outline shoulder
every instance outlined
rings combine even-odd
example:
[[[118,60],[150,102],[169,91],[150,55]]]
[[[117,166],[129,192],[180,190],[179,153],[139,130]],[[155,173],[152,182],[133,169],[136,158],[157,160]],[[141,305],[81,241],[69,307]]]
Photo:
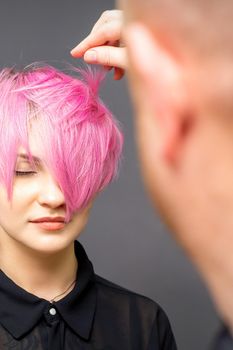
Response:
[[[135,303],[144,307],[148,307],[152,313],[157,311],[155,310],[160,309],[160,307],[156,302],[149,298],[145,296],[141,295],[121,286],[110,281],[98,275],[95,275],[95,282],[98,292],[109,296],[110,297],[114,298],[114,300],[117,300],[122,302],[131,304],[132,303],[133,303],[135,307]]]
[[[120,318],[125,325],[128,324],[129,328],[134,330],[140,334],[143,334],[153,346],[157,342],[167,342],[168,346],[160,347],[164,349],[176,349],[175,342],[168,317],[160,305],[156,302],[147,297],[131,291],[107,280],[95,274],[95,278],[99,308],[107,312]]]
[[[231,334],[228,328],[224,325],[222,325],[222,326],[215,338],[211,347],[212,350],[228,350],[233,349],[233,339]]]

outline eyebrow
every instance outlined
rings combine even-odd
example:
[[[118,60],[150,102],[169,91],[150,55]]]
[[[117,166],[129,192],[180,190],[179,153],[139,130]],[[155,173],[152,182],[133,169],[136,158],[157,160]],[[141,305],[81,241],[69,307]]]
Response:
[[[28,155],[23,153],[21,153],[17,155],[18,157],[19,158],[29,161],[30,159]],[[33,160],[33,161],[38,163],[41,162],[41,159],[35,156],[31,156],[31,157]]]

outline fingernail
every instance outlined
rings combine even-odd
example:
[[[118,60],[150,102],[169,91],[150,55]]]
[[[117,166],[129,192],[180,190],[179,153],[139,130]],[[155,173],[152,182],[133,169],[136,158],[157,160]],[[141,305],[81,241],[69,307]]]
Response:
[[[86,52],[84,56],[85,61],[92,63],[93,63],[97,62],[97,54],[95,50],[90,50]]]
[[[77,46],[71,50],[70,53],[71,55],[75,55],[76,54],[77,56],[77,51],[79,46]]]
[[[70,51],[71,55],[74,54],[75,50],[75,48],[74,48]]]

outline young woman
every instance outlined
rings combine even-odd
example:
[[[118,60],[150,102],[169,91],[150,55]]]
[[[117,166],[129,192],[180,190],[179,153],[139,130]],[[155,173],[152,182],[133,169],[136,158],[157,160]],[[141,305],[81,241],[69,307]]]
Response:
[[[102,78],[101,73],[86,72],[81,79],[67,75],[49,66],[32,66],[22,71],[4,69],[0,74],[0,349],[34,349],[49,349],[53,350],[68,349],[123,350],[176,349],[174,338],[166,315],[158,305],[149,299],[130,292],[105,280],[94,273],[93,267],[82,246],[76,240],[87,223],[90,209],[97,194],[105,188],[116,175],[123,142],[121,132],[114,118],[98,97],[98,88]]]

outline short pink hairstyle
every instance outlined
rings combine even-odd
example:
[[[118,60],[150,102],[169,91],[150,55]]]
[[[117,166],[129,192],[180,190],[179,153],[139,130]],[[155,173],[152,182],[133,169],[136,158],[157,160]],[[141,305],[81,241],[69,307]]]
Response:
[[[75,211],[80,210],[87,206],[90,201],[113,180],[117,173],[123,142],[123,137],[118,124],[109,110],[98,97],[99,86],[104,77],[104,73],[100,71],[82,70],[80,78],[68,75],[50,66],[32,65],[19,72],[11,68],[5,68],[0,73],[0,182],[6,187],[9,199],[12,195],[15,164],[17,157],[18,148],[22,146],[27,150],[29,158],[31,157],[28,139],[29,128],[34,118],[39,120],[38,136],[43,148],[44,160],[56,179],[65,197],[67,215],[68,219]]]

